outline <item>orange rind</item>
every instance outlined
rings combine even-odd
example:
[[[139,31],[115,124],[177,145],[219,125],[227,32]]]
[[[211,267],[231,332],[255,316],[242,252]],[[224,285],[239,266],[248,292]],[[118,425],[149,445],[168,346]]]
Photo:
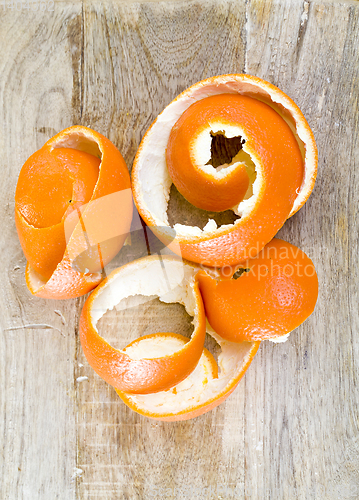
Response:
[[[77,297],[91,291],[101,280],[101,272],[104,266],[117,254],[126,239],[131,223],[133,207],[129,173],[121,154],[113,144],[101,134],[83,126],[74,126],[64,130],[52,138],[26,161],[19,175],[15,198],[15,220],[20,242],[27,260],[26,281],[30,292],[38,297],[62,299]]]
[[[82,312],[80,322],[80,338],[84,353],[91,367],[106,381],[117,389],[135,394],[143,394],[162,391],[172,387],[187,377],[195,368],[202,354],[205,336],[205,314],[194,267],[189,265],[184,266],[180,259],[163,256],[149,256],[130,263],[112,272],[87,299]],[[102,316],[110,309],[128,307],[127,299],[139,295],[149,297],[158,296],[161,301],[169,303],[181,302],[193,318],[194,330],[189,341],[173,351],[158,355],[162,341],[173,334],[169,332],[157,333],[147,337],[154,346],[152,355],[149,348],[134,355],[133,351],[129,354],[110,345],[99,333],[96,326]]]
[[[182,176],[184,168],[180,169],[181,156],[192,158],[197,155],[198,164],[202,165],[209,156],[210,133],[225,132],[227,137],[238,135],[244,139],[241,155],[236,163],[245,164],[250,183],[243,200],[231,208],[240,218],[233,223],[218,227],[212,218],[204,228],[175,223],[176,239],[182,256],[191,261],[211,266],[221,266],[236,264],[256,255],[275,235],[287,218],[300,209],[308,198],[314,186],[317,169],[317,150],[313,134],[298,106],[278,88],[258,78],[248,75],[222,75],[197,83],[178,96],[156,119],[143,138],[135,158],[132,173],[134,199],[140,215],[160,239],[166,240],[165,231],[158,231],[156,227],[169,226],[167,211],[174,171],[180,170]],[[234,121],[228,116],[236,112],[231,109],[227,117],[218,118],[214,115],[207,126],[197,126],[198,133],[188,124],[188,135],[184,129],[185,140],[173,146],[172,141],[176,131],[176,125],[186,113],[191,113],[191,106],[201,107],[208,98],[217,101],[228,98],[239,99],[256,109],[255,119],[244,121],[240,117]],[[189,186],[195,195],[199,190],[199,184],[189,182]],[[189,151],[181,152],[180,144],[189,144]],[[176,157],[175,165],[171,163],[172,156]],[[205,192],[201,193],[201,199],[206,199]],[[256,124],[256,120],[262,120],[262,125]],[[168,166],[170,162],[171,176]]]
[[[123,401],[136,412],[160,420],[186,420],[207,412],[221,403],[235,388],[246,371],[259,347],[259,342],[232,343],[220,338],[206,322],[202,300],[198,287],[197,276],[199,268],[176,257],[168,256],[150,256],[130,263],[112,272],[92,293],[86,302],[80,320],[80,339],[86,357],[90,365],[100,376],[114,387]],[[165,303],[181,302],[189,315],[193,316],[194,331],[190,340],[173,332],[157,333],[138,338],[121,350],[114,349],[97,331],[97,324],[106,311],[116,308],[120,309],[129,308],[129,299],[137,297],[140,303],[157,295]],[[217,341],[221,348],[218,360],[218,366],[211,353],[203,347],[206,330]]]
[[[221,338],[207,325],[207,333],[215,339],[221,348],[218,360],[218,365],[210,352],[204,348],[201,358],[194,371],[180,383],[168,390],[159,392],[155,394],[136,395],[117,390],[118,395],[132,410],[144,416],[161,421],[181,421],[194,418],[210,411],[225,401],[235,389],[246,372],[259,348],[260,342],[250,342],[232,343]],[[169,337],[162,345],[163,351],[174,349],[173,344],[182,345],[187,339],[178,335],[175,339]],[[137,342],[142,343],[142,337]],[[133,348],[137,347],[136,343]]]
[[[231,342],[258,341],[267,339],[278,342],[285,341],[290,332],[296,328],[307,319],[314,310],[318,295],[318,279],[313,263],[302,250],[282,240],[275,238],[254,258],[247,261],[238,269],[241,273],[237,279],[220,280],[213,278],[203,271],[198,276],[200,288],[206,311],[206,315],[211,326],[219,336]]]
[[[222,164],[216,168],[207,161],[212,137],[216,135],[224,135],[228,138],[239,136],[243,131],[238,129],[238,113],[251,104],[264,107],[263,103],[245,97],[228,94],[208,97],[193,104],[186,110],[172,128],[166,151],[166,160],[168,171],[173,182],[181,194],[194,206],[209,211],[223,211],[231,208],[242,201],[249,187],[249,176],[244,162],[234,160],[229,164]]]

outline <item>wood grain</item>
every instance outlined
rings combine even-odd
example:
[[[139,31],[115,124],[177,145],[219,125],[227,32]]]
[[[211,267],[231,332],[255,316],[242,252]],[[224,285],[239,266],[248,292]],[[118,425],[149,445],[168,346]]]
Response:
[[[271,345],[263,344],[261,362],[257,361],[247,379],[249,384],[255,370],[264,380],[263,392],[271,397],[263,404],[261,395],[254,403],[257,417],[265,427],[262,457],[258,464],[265,472],[252,468],[248,469],[249,483],[257,486],[258,496],[266,488],[280,498],[354,498],[358,497],[358,416],[357,412],[358,342],[353,335],[358,329],[357,293],[352,286],[358,275],[358,222],[354,217],[358,204],[358,192],[356,188],[358,135],[358,52],[358,4],[311,2],[254,2],[249,4],[246,71],[267,79],[281,88],[298,103],[313,129],[319,148],[319,174],[313,195],[303,209],[286,224],[280,233],[284,238],[299,246],[312,257],[320,277],[320,294],[317,308],[310,320],[296,330],[287,344],[273,349]],[[256,459],[252,447],[248,447],[248,458],[250,462]],[[266,36],[259,38],[258,31],[266,26]]]
[[[212,0],[141,2],[88,0],[75,2],[55,1],[54,12],[4,10],[0,19],[0,111],[1,115],[0,154],[3,180],[1,186],[2,256],[0,372],[2,387],[0,394],[0,496],[6,500],[218,499],[321,500],[355,499],[359,497],[358,376],[359,343],[357,337],[359,326],[357,281],[359,265],[358,179],[359,3],[346,1]],[[120,149],[130,167],[142,135],[161,110],[182,90],[205,77],[232,72],[255,74],[280,87],[299,104],[314,131],[319,149],[319,173],[316,187],[308,203],[283,228],[279,235],[301,248],[314,260],[320,280],[320,296],[314,315],[283,344],[264,343],[242,383],[224,405],[195,420],[179,423],[157,423],[131,412],[87,364],[78,341],[77,322],[84,299],[56,302],[32,298],[24,285],[24,260],[13,223],[14,193],[18,174],[24,160],[60,129],[76,123],[90,126],[109,137]],[[170,317],[180,332],[189,332],[188,318],[180,307],[167,308],[159,302],[104,319],[109,336],[116,336],[118,320],[123,324],[123,342],[147,332],[155,317],[160,321]],[[148,252],[140,234],[116,256],[107,271]]]
[[[75,482],[71,480],[76,464],[76,402],[74,384],[74,365],[76,349],[75,331],[78,321],[78,309],[76,301],[58,302],[35,300],[27,290],[24,280],[25,261],[18,243],[13,217],[14,205],[14,192],[19,171],[23,162],[55,132],[72,123],[72,98],[73,76],[71,60],[71,42],[66,34],[82,10],[68,4],[56,8],[55,13],[6,12],[1,18],[0,34],[2,51],[0,61],[1,83],[1,166],[2,170],[1,195],[1,275],[2,285],[0,293],[1,307],[0,375],[1,379],[0,407],[2,416],[0,420],[1,450],[0,470],[1,498],[7,499],[56,498],[76,499]]]

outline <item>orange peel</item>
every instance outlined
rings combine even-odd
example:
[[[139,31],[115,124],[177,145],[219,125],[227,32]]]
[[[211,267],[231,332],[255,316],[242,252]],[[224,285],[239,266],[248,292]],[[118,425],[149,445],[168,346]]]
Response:
[[[94,370],[109,383],[114,386],[121,399],[133,410],[148,417],[161,420],[184,420],[196,417],[216,407],[232,393],[252,361],[260,343],[256,342],[233,343],[219,337],[206,322],[202,300],[199,292],[197,278],[199,268],[176,257],[165,256],[149,256],[130,263],[114,271],[92,293],[86,302],[80,318],[80,339],[86,358]],[[129,307],[128,298],[134,298],[139,294],[150,299],[156,294],[165,303],[179,302],[184,305],[188,314],[194,317],[194,329],[191,340],[175,333],[167,332],[148,335],[136,339],[120,351],[111,346],[98,333],[96,325],[105,312],[115,307],[122,309]],[[202,347],[206,330],[217,341],[221,348],[218,360],[218,366],[211,353]]]
[[[318,280],[314,265],[310,258],[301,250],[288,242],[275,238],[254,258],[247,261],[241,266],[242,274],[236,279],[216,280],[203,271],[199,274],[198,278],[208,320],[215,332],[223,338],[233,342],[256,341],[267,339],[278,342],[285,341],[290,333],[308,318],[313,311],[318,297]]]
[[[223,211],[231,208],[242,201],[249,187],[249,177],[244,162],[234,160],[229,164],[225,164],[216,168],[207,162],[209,146],[212,134],[223,134],[225,125],[227,137],[239,134],[237,125],[239,116],[243,125],[243,107],[253,104],[263,108],[264,104],[249,98],[228,94],[224,94],[205,98],[191,105],[182,115],[173,127],[170,134],[166,151],[166,160],[168,171],[173,182],[181,194],[193,205],[199,208],[210,211]],[[253,112],[246,117],[253,120]]]
[[[167,210],[172,182],[166,159],[166,151],[175,125],[193,105],[200,107],[208,98],[219,100],[228,95],[251,100],[254,107],[263,109],[270,124],[275,116],[275,127],[258,128],[252,131],[239,120],[236,124],[236,130],[245,141],[242,149],[245,154],[241,161],[247,164],[247,173],[256,170],[245,197],[232,211],[241,217],[233,223],[218,227],[213,219],[202,229],[175,223],[176,241],[184,258],[202,264],[221,267],[242,262],[255,255],[272,239],[288,217],[292,216],[307,200],[314,186],[317,169],[317,151],[313,133],[298,106],[278,88],[258,78],[248,75],[221,75],[198,83],[186,90],[167,106],[148,130],[142,140],[134,161],[132,175],[134,199],[140,215],[160,239],[166,241],[166,231],[155,228],[169,226]],[[233,123],[214,116],[206,133],[209,139],[211,131],[227,130],[229,138],[234,132]],[[280,137],[275,137],[277,125],[287,130],[284,142],[280,148]],[[192,129],[185,140],[193,146],[191,137],[199,138]],[[287,159],[289,150],[293,153],[294,163]],[[180,148],[173,148],[178,161]],[[276,140],[276,149],[271,147],[271,138]],[[207,146],[207,152],[197,153],[203,159],[209,151]],[[272,153],[276,158],[275,165],[271,164]],[[167,160],[173,153],[167,152]]]
[[[218,360],[218,365],[210,352],[204,348],[201,358],[194,371],[180,383],[168,390],[159,392],[155,394],[136,395],[117,390],[118,394],[125,404],[137,413],[156,420],[167,421],[181,421],[194,418],[210,411],[225,401],[235,389],[246,372],[259,348],[260,342],[250,342],[232,343],[221,338],[207,325],[207,333],[215,339],[221,348]],[[176,339],[169,338],[162,344],[163,352],[174,348],[172,344],[176,342],[179,346],[188,340],[178,335]],[[137,343],[145,342],[140,338]],[[134,344],[134,350],[138,346]],[[129,350],[133,347],[129,345]]]
[[[15,197],[15,220],[20,242],[27,260],[26,277],[27,285],[32,294],[45,298],[63,299],[77,297],[91,291],[102,279],[100,271],[119,251],[125,240],[130,227],[133,208],[129,173],[121,154],[113,144],[101,134],[83,126],[74,126],[64,130],[49,140],[25,162],[19,176]]]
[[[106,381],[117,389],[136,394],[143,394],[165,390],[180,382],[194,370],[202,354],[205,335],[205,316],[203,304],[193,266],[184,266],[181,260],[169,257],[149,256],[130,263],[115,270],[99,285],[86,301],[80,319],[80,339],[84,353],[91,367]],[[127,299],[139,294],[146,297],[158,296],[162,302],[180,302],[185,306],[187,311],[193,318],[194,330],[189,341],[174,352],[168,353],[162,356],[151,355],[150,350],[132,357],[123,350],[119,350],[110,345],[99,333],[96,326],[100,318],[110,309],[117,307],[121,308]],[[172,333],[164,332],[147,336],[156,347]]]

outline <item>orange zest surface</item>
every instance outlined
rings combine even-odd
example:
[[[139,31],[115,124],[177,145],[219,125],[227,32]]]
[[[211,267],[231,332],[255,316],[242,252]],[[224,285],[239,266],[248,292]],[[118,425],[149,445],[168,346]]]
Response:
[[[243,266],[244,271],[237,279],[223,280],[214,279],[204,272],[199,273],[199,282],[208,321],[217,334],[232,342],[255,341],[267,339],[277,339],[289,333],[301,324],[313,311],[318,297],[318,279],[313,263],[300,249],[280,239],[273,239],[256,257],[247,261]]]
[[[287,219],[304,204],[313,189],[317,168],[317,152],[314,137],[302,113],[292,100],[276,87],[258,78],[248,75],[221,75],[195,84],[180,95],[165,108],[144,136],[136,156],[132,172],[134,198],[139,213],[159,238],[163,239],[156,227],[169,226],[167,211],[172,181],[192,204],[204,207],[207,199],[209,204],[205,209],[221,210],[243,197],[245,180],[240,181],[238,191],[232,186],[230,176],[235,174],[236,168],[229,170],[227,166],[222,172],[228,170],[228,180],[225,175],[217,183],[210,179],[204,168],[210,153],[209,147],[203,152],[203,145],[213,133],[229,132],[228,137],[239,136],[245,141],[242,148],[249,161],[238,161],[238,174],[243,173],[243,163],[251,162],[255,168],[255,179],[250,187],[251,191],[233,210],[239,217],[234,223],[218,227],[213,220],[203,229],[182,224],[174,224],[176,235],[175,242],[182,256],[191,261],[207,265],[220,267],[240,263],[257,254],[275,235]],[[228,200],[223,194],[225,186],[227,190]],[[220,194],[216,199],[216,188]],[[222,195],[225,203],[221,207]],[[205,133],[208,138],[203,142]]]
[[[146,394],[166,390],[183,380],[194,370],[202,354],[205,335],[205,316],[203,304],[197,280],[193,278],[186,287],[186,294],[190,294],[193,298],[195,317],[195,326],[191,339],[182,347],[172,354],[148,359],[133,359],[125,352],[114,348],[98,333],[96,326],[97,320],[107,309],[117,305],[125,298],[134,294],[133,286],[137,284],[139,293],[151,296],[171,292],[158,278],[162,271],[162,263],[171,281],[171,262],[177,262],[176,274],[182,267],[182,262],[169,259],[160,260],[157,256],[153,256],[138,260],[113,271],[96,289],[87,300],[82,311],[80,322],[80,338],[84,353],[91,367],[105,380],[119,390],[135,394]],[[154,334],[146,338],[155,339],[157,343],[172,334],[168,332]],[[113,297],[111,302],[104,302],[109,294]]]
[[[120,153],[110,141],[100,134],[86,127],[76,126],[64,130],[52,138],[26,161],[20,173],[15,196],[15,220],[20,242],[27,260],[26,281],[32,294],[46,298],[70,298],[82,295],[94,288],[101,280],[101,270],[116,254],[122,246],[130,227],[132,216],[132,203],[128,170]],[[117,204],[111,203],[111,209],[118,217],[109,217],[110,201],[120,193],[121,197]]]
[[[249,127],[256,120],[257,106],[262,107],[261,112],[268,112],[266,105],[250,98],[228,94],[224,94],[206,98],[191,105],[182,115],[171,130],[166,152],[167,167],[172,180],[179,191],[190,203],[199,208],[210,211],[223,211],[231,208],[243,200],[249,186],[249,177],[246,170],[246,165],[241,162],[235,162],[232,169],[229,165],[222,165],[220,172],[200,162],[198,158],[200,146],[196,146],[202,134],[206,135],[207,129],[211,128],[211,122],[218,121],[222,124],[236,127],[239,122]],[[285,133],[293,135],[283,120]],[[275,132],[281,138],[283,127]],[[264,123],[268,121],[264,118]],[[297,187],[301,187],[299,182]]]

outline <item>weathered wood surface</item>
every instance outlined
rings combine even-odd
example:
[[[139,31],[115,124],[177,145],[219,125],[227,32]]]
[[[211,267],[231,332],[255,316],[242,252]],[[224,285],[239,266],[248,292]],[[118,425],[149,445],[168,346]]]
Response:
[[[0,436],[0,497],[6,500],[214,499],[333,500],[359,498],[358,373],[359,347],[358,289],[358,184],[359,2],[340,1],[218,0],[181,2],[55,2],[53,11],[33,12],[0,7],[1,190],[1,251]],[[320,297],[314,314],[282,345],[263,343],[243,382],[225,404],[198,419],[182,423],[155,423],[132,412],[117,398],[116,393],[89,368],[79,346],[77,324],[84,299],[56,302],[32,298],[24,285],[24,260],[16,234],[13,216],[15,183],[23,161],[57,131],[76,123],[88,125],[108,136],[120,148],[129,166],[146,128],[169,101],[189,85],[208,76],[232,72],[256,74],[282,88],[299,104],[313,129],[319,146],[319,177],[313,195],[303,209],[286,224],[279,234],[308,253],[315,262],[320,280]],[[135,318],[123,315],[126,333],[133,338],[146,331],[154,315],[142,306]],[[132,258],[136,249],[126,246],[111,267]],[[180,308],[173,309],[179,329],[188,330],[188,324]],[[165,316],[163,305],[153,304],[156,318]],[[34,323],[52,328],[33,328]],[[76,382],[83,375],[89,380]],[[108,318],[109,329],[114,319]]]

